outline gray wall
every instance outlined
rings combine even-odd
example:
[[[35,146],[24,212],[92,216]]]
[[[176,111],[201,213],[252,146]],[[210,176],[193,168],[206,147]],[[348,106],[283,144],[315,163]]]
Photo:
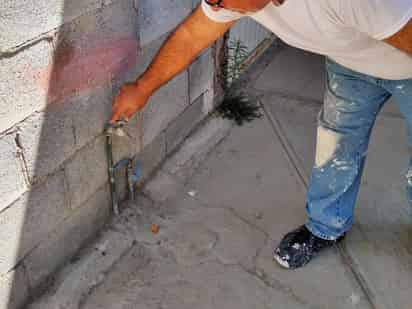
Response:
[[[0,309],[17,308],[40,291],[50,275],[77,252],[80,247],[94,237],[111,215],[106,165],[104,126],[110,115],[112,99],[120,85],[135,78],[142,73],[170,31],[189,14],[199,0],[56,0],[44,1],[6,0],[0,2],[0,255]],[[115,139],[116,159],[135,155],[143,164],[143,179],[149,178],[150,174],[165,158],[214,107],[215,77],[219,48],[215,45],[200,56],[192,65],[155,94],[145,108],[132,119],[127,127],[128,138]],[[260,41],[253,31],[246,35],[246,26],[240,26],[251,48]]]
[[[104,126],[110,115],[113,95],[123,82],[132,80],[144,70],[167,35],[196,6],[193,0],[175,1],[153,0],[138,1],[128,0],[53,0],[47,1],[8,0],[0,2],[0,246],[0,308],[18,308],[30,295],[35,295],[42,283],[86,242],[91,240],[111,215],[103,132]],[[153,170],[213,107],[214,47],[203,53],[193,64],[154,95],[146,107],[136,115],[128,126],[129,138],[115,140],[116,158],[135,155],[142,161],[144,177],[148,177]]]

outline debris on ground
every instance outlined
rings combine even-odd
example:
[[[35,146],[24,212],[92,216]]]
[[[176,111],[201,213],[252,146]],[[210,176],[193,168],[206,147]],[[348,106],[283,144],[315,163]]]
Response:
[[[155,224],[152,224],[150,228],[152,233],[155,234],[159,233],[160,228],[159,225]]]
[[[193,191],[189,191],[188,194],[189,196],[194,197],[196,196],[198,192],[194,190]]]

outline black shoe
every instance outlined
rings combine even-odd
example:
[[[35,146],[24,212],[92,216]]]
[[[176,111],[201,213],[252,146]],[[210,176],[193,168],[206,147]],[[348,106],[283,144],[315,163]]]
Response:
[[[344,238],[345,234],[340,237],[336,240],[324,240],[312,234],[305,226],[302,226],[297,229],[285,235],[281,242],[275,250],[274,254],[274,258],[282,267],[290,269],[295,269],[305,265],[320,251],[325,248],[330,247],[339,242]]]

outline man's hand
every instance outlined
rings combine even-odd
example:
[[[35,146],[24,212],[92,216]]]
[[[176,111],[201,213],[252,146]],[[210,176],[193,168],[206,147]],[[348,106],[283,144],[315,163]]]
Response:
[[[123,120],[128,121],[131,116],[138,111],[144,107],[148,100],[149,96],[139,89],[136,83],[129,83],[122,86],[118,94],[114,99],[114,102],[112,110],[112,116],[110,122],[112,124],[119,120]]]

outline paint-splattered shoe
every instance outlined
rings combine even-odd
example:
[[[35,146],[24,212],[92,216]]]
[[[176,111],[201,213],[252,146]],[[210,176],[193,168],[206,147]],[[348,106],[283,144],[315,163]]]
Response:
[[[302,226],[297,229],[285,235],[281,242],[275,250],[274,254],[274,258],[282,267],[290,269],[295,269],[303,266],[310,262],[311,259],[324,248],[330,247],[342,240],[345,235],[341,236],[336,240],[325,240],[315,236],[304,226]]]

